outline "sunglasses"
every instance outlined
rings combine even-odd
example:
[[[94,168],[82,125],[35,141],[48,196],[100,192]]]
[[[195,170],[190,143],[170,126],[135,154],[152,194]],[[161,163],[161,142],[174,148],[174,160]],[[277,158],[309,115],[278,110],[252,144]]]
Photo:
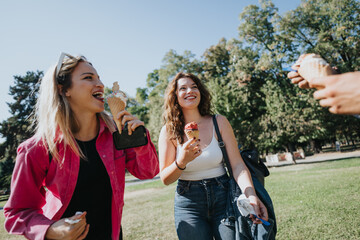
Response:
[[[62,52],[59,58],[56,69],[55,75],[57,80],[59,84],[62,84],[64,80],[65,79],[59,78],[59,76],[58,75],[63,64],[63,62],[66,56],[69,57],[70,57],[72,56],[66,53]]]

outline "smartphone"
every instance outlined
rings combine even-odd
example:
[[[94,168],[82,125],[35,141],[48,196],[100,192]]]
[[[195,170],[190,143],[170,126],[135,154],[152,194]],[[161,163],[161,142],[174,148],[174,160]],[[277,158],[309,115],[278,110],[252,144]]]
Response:
[[[117,150],[121,150],[136,147],[143,146],[147,144],[148,140],[145,127],[144,126],[140,126],[135,129],[135,132],[134,130],[130,136],[128,133],[128,126],[126,122],[125,124],[121,134],[117,131],[113,133],[113,139],[115,147]]]

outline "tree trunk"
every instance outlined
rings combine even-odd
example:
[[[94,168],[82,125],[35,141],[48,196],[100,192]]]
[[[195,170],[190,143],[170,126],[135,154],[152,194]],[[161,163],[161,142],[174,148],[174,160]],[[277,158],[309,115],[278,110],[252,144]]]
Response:
[[[322,153],[322,144],[320,140],[315,140],[315,145],[316,153]]]
[[[313,151],[315,153],[320,153],[322,152],[322,148],[321,141],[316,139],[312,140],[310,142],[311,147],[311,151]]]
[[[347,135],[347,134],[343,133],[345,134],[343,134],[344,136],[348,147],[350,145],[349,142]]]
[[[356,150],[356,145],[354,140],[352,136],[350,136],[350,138],[353,148],[353,150]]]

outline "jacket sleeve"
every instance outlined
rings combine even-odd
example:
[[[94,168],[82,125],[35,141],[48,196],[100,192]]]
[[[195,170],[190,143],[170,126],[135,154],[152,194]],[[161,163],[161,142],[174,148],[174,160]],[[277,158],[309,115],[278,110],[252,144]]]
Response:
[[[151,141],[150,135],[147,129],[148,144],[144,146],[129,149],[125,150],[126,156],[126,167],[131,174],[140,179],[150,179],[156,176],[159,172],[159,163],[157,154],[154,145]]]
[[[29,239],[41,240],[45,238],[45,235],[48,228],[54,221],[49,219],[43,215],[42,207],[45,205],[45,190],[42,184],[45,178],[46,174],[47,165],[43,162],[43,164],[39,161],[44,161],[46,160],[43,155],[47,155],[46,153],[41,155],[31,153],[36,146],[29,150],[26,146],[21,145],[19,146],[15,166],[13,172],[11,184],[11,193],[9,199],[4,207],[5,223],[5,229],[12,234],[24,235]]]

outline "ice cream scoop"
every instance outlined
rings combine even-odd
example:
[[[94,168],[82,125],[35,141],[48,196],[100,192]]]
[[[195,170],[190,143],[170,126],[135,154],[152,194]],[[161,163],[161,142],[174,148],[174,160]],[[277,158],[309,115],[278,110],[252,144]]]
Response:
[[[191,122],[187,124],[186,123],[184,131],[188,139],[196,138],[197,140],[199,137],[199,133],[198,126],[196,122]]]

